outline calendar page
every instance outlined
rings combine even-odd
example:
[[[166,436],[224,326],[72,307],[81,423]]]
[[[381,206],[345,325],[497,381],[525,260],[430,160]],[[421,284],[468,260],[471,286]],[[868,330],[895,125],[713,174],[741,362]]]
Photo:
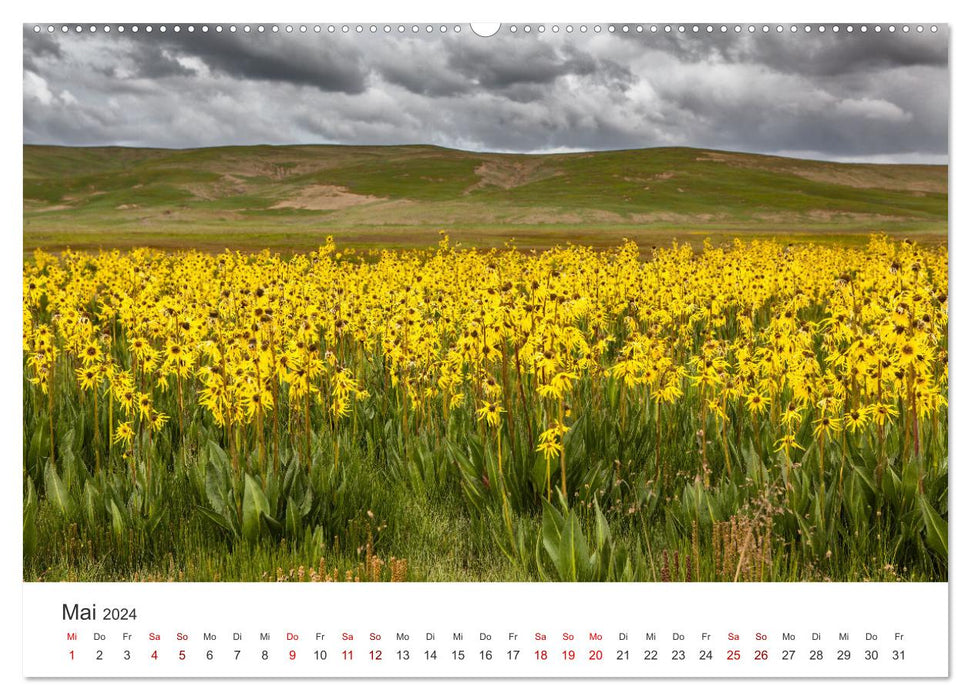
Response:
[[[109,22],[28,21],[22,26],[22,540],[23,670],[25,678],[478,678],[945,678],[949,676],[949,24],[929,22],[441,22]]]

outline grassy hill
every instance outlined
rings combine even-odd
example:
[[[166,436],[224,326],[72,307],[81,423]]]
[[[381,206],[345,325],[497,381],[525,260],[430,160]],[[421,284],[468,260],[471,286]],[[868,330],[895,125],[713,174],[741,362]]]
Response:
[[[626,236],[648,244],[677,237],[725,239],[741,234],[801,237],[825,235],[853,242],[874,231],[944,240],[947,232],[947,168],[943,166],[847,164],[685,148],[667,148],[552,155],[483,154],[420,145],[359,147],[341,146],[230,147],[182,150],[24,146],[24,248],[172,246],[297,249],[316,248],[326,235],[334,235],[341,244],[361,246],[410,246],[435,244],[440,228],[466,244],[493,245],[514,237],[521,245],[543,246],[568,240],[610,246]]]

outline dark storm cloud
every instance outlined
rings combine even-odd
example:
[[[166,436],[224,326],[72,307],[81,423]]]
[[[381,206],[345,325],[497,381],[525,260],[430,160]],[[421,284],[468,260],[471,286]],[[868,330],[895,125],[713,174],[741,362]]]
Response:
[[[46,33],[36,34],[25,26],[23,31],[24,35],[25,49],[25,55],[29,55],[32,57],[47,57],[60,58],[62,55],[57,37]]]
[[[233,79],[279,82],[312,87],[325,91],[360,93],[365,89],[367,68],[359,51],[342,51],[330,42],[321,40],[313,41],[299,40],[292,36],[276,34],[245,35],[225,32],[208,34],[183,32],[178,34],[167,34],[164,42],[175,52],[199,58],[212,70]]]
[[[649,34],[620,34],[624,39],[638,43],[647,48],[661,46],[664,51],[688,61],[703,61],[757,64],[786,73],[811,76],[846,75],[858,71],[875,71],[903,67],[927,66],[945,68],[948,63],[947,41],[918,33],[861,32],[856,28],[855,33],[839,32],[812,33],[806,36],[801,28],[793,34],[786,27],[783,32],[761,32],[761,27],[754,33],[733,31],[682,35],[677,33]]]
[[[556,46],[547,43],[518,41],[516,51],[495,51],[486,43],[453,43],[448,58],[448,65],[471,82],[486,89],[501,89],[520,84],[545,84],[565,75],[587,76],[598,70],[598,63],[592,56],[570,45]]]
[[[55,37],[44,34],[35,35],[26,25],[23,30],[25,50],[24,53],[24,68],[33,70],[37,68],[36,59],[44,57],[50,58],[55,60],[61,58],[61,54],[60,47]]]
[[[500,34],[485,40],[468,33],[446,35],[236,32],[38,33],[24,28],[24,140],[33,143],[148,145],[178,147],[248,143],[431,143],[467,149],[529,152],[683,145],[854,160],[946,161],[949,99],[947,33],[813,33],[613,34]]]
[[[930,41],[918,34],[858,33],[850,37],[830,32],[819,37],[814,41],[806,41],[806,37],[769,35],[762,40],[754,40],[748,43],[751,59],[784,71],[805,75],[834,76],[863,71],[873,71],[924,66],[946,68],[948,61],[946,41]],[[744,52],[739,58],[745,59]]]

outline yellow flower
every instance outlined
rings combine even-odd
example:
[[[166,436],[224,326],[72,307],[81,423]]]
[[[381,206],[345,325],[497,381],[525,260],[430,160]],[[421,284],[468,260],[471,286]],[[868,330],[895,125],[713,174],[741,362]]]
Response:
[[[803,447],[797,443],[795,434],[787,434],[775,442],[777,447],[776,452],[785,452],[787,455],[792,448],[803,449]]]
[[[872,410],[874,422],[879,426],[883,426],[890,423],[897,415],[896,409],[890,405],[881,403],[873,406]]]
[[[762,415],[768,406],[768,400],[758,392],[750,392],[746,399],[746,405],[751,412],[756,415]]]
[[[504,412],[504,409],[496,403],[492,403],[483,401],[483,406],[477,410],[478,421],[485,420],[488,425],[492,427],[498,427],[500,423],[500,414]]]
[[[102,355],[99,345],[95,342],[90,342],[82,349],[81,356],[83,362],[87,365],[97,362],[101,359]]]
[[[802,416],[794,404],[789,404],[785,411],[781,415],[780,420],[787,429],[792,430],[792,428],[802,420]]]
[[[816,439],[822,436],[827,438],[840,431],[840,421],[838,418],[825,415],[813,423],[814,427],[813,434]]]
[[[843,422],[847,429],[854,433],[866,427],[868,423],[870,410],[866,408],[854,409],[846,413],[843,418]]]
[[[80,368],[76,370],[76,375],[81,388],[86,391],[93,388],[100,378],[98,368],[96,367],[88,367],[84,368]]]
[[[151,399],[149,395],[144,393],[139,393],[137,396],[137,402],[138,410],[142,418],[149,421],[151,417],[152,405]]]
[[[562,451],[563,447],[560,443],[552,439],[548,439],[540,442],[535,452],[541,452],[548,459],[558,456]]]
[[[152,419],[150,425],[154,433],[160,431],[168,419],[167,415],[161,412],[155,411],[152,415]]]
[[[539,440],[544,441],[556,440],[560,438],[568,432],[569,428],[559,421],[555,421],[548,429],[541,433]]]
[[[127,422],[119,423],[115,431],[114,438],[114,443],[122,443],[127,447],[130,445],[134,436],[134,431],[131,422]]]

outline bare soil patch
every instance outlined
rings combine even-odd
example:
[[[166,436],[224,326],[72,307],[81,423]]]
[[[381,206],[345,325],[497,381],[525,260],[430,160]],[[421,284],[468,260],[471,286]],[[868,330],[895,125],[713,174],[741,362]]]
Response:
[[[213,201],[228,197],[250,194],[259,190],[260,186],[249,184],[241,178],[231,175],[223,175],[218,181],[209,183],[194,183],[183,185],[184,189],[198,199],[206,201]]]
[[[357,206],[382,202],[384,198],[352,193],[344,188],[332,185],[312,185],[304,188],[287,199],[281,201],[271,207],[273,209],[289,208],[296,209],[327,211],[345,209]]]
[[[478,182],[467,188],[464,193],[491,186],[507,190],[562,174],[562,173],[539,160],[514,160],[498,159],[485,159],[473,172],[480,178]]]

